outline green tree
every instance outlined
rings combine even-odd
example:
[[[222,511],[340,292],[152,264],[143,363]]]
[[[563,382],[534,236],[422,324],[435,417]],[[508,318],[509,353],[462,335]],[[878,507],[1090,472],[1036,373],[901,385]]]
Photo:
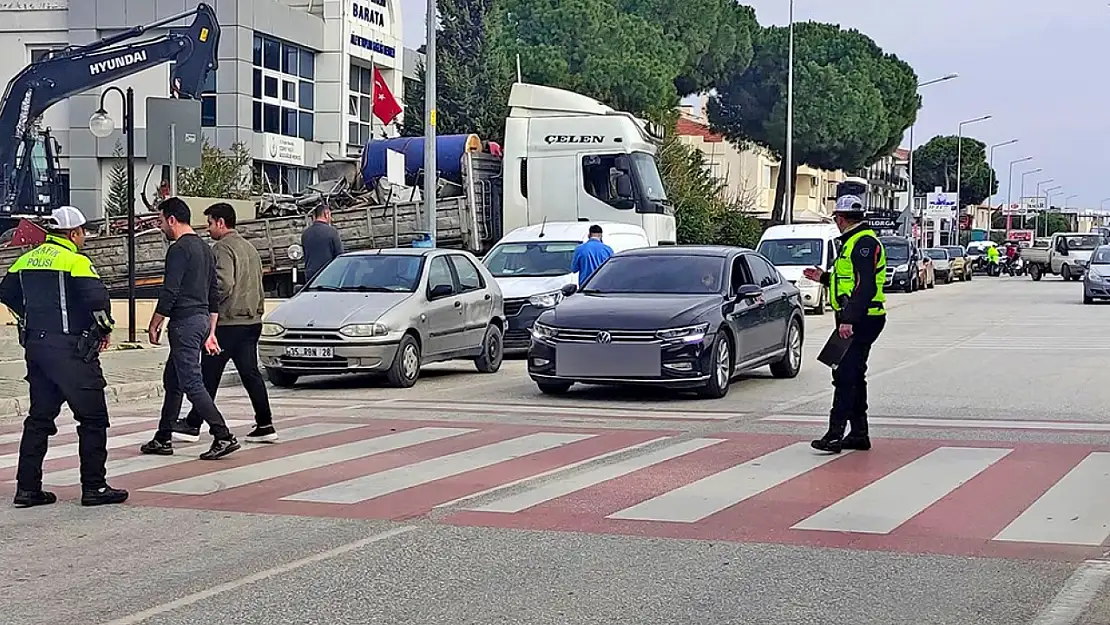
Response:
[[[960,206],[976,205],[999,191],[997,173],[992,171],[986,160],[986,145],[981,141],[965,136],[962,141],[962,166],[957,167],[961,157],[959,136],[937,136],[914,151],[914,187],[917,194],[931,193],[937,187],[950,192],[957,189],[957,174],[960,178]]]
[[[104,205],[106,217],[117,217],[126,216],[128,212],[127,200],[128,188],[126,162],[123,145],[117,140],[113,154],[114,161],[109,174],[109,183]]]
[[[242,143],[234,143],[229,151],[225,152],[213,146],[204,138],[202,144],[202,166],[194,169],[179,169],[177,176],[177,190],[179,195],[193,197],[203,197],[233,199],[249,199],[252,185],[251,170],[253,158],[248,147]]]
[[[914,121],[921,102],[917,94],[917,78],[912,68],[892,54],[885,53],[871,39],[855,30],[844,30],[836,25],[810,22],[795,24],[795,79],[793,172],[780,167],[772,221],[783,222],[786,205],[784,198],[786,175],[795,176],[800,163],[825,170],[856,170],[892,153],[905,131]],[[749,143],[762,146],[780,158],[785,156],[788,59],[788,28],[772,27],[759,30],[753,42],[754,55],[750,67],[738,71],[717,86],[715,94],[710,100],[708,112],[713,128],[737,144]]]

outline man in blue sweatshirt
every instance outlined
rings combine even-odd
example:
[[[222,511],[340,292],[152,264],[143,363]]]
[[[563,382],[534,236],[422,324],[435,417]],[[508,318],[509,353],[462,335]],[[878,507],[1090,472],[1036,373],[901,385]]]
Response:
[[[589,227],[589,239],[577,247],[574,253],[571,270],[577,273],[580,288],[592,274],[614,253],[611,247],[602,242],[602,228],[596,224]]]

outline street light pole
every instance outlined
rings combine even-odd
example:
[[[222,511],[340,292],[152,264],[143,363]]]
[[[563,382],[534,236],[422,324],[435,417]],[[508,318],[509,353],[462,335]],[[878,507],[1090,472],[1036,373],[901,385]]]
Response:
[[[908,191],[909,199],[909,209],[912,217],[916,211],[914,179],[914,133],[915,123],[910,125],[909,134],[909,152],[908,163],[909,187]],[[917,88],[920,88],[951,80],[960,76],[956,73],[952,73],[942,77],[918,83]],[[920,217],[915,217],[915,221],[918,225],[921,242],[921,246],[925,247],[925,238],[924,217],[923,212]]]
[[[1043,171],[1043,168],[1038,168],[1022,173],[1021,176],[1020,189],[1021,187],[1019,202],[1021,202],[1024,198],[1025,180],[1026,176]],[[1025,229],[1027,216],[1023,211],[1021,223],[1024,230]]]
[[[793,142],[794,90],[794,0],[789,0],[789,41],[788,64],[788,84],[785,157],[785,191],[784,200],[786,204],[784,208],[784,224],[792,224],[794,195]]]
[[[956,245],[957,222],[960,213],[964,208],[962,201],[962,150],[963,126],[984,121],[991,119],[992,115],[985,115],[960,122],[958,126],[958,146],[957,169],[957,186],[956,190],[957,200],[957,213],[952,225],[950,244]]]
[[[990,194],[987,201],[989,210],[988,217],[987,239],[989,240],[993,224],[993,216],[992,201],[995,194],[993,191],[995,182],[995,175],[993,167],[993,153],[996,148],[1011,145],[1020,141],[1016,138],[1011,140],[992,145],[989,149],[989,165],[988,169],[989,173],[988,190]]]
[[[424,209],[426,214],[428,235],[431,247],[435,247],[437,202],[436,193],[438,178],[436,155],[436,112],[437,89],[436,74],[437,20],[437,0],[427,0],[427,39],[425,57],[425,116],[424,167]]]
[[[1012,227],[1012,215],[1011,211],[1012,199],[1012,185],[1013,169],[1014,165],[1031,160],[1033,157],[1029,156],[1010,162],[1008,176],[1007,199],[1007,203],[1005,208],[1006,214],[1006,230],[1009,231]]]
[[[115,128],[115,123],[105,110],[104,103],[108,93],[115,92],[120,95],[124,103],[123,132],[125,136],[126,170],[127,186],[125,196],[125,202],[127,206],[128,236],[128,342],[136,343],[136,235],[135,196],[135,159],[134,90],[129,86],[125,92],[117,86],[110,86],[101,93],[99,109],[90,117],[89,126],[91,133],[98,138],[110,137]]]
[[[1044,235],[1048,237],[1048,225],[1047,220],[1048,210],[1051,204],[1051,197],[1063,193],[1059,190],[1064,188],[1058,184],[1057,186],[1045,189],[1046,207],[1044,223]]]

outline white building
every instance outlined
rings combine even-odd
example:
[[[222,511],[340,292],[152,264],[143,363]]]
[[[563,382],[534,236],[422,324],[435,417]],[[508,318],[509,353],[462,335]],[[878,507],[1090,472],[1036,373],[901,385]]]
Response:
[[[396,136],[401,117],[387,128],[371,116],[372,67],[376,66],[396,99],[402,101],[404,57],[400,0],[212,0],[221,29],[217,68],[202,98],[202,123],[210,143],[225,150],[238,141],[250,147],[256,172],[266,174],[278,191],[295,192],[313,181],[313,170],[327,154],[344,155],[358,153],[370,137]],[[89,43],[137,25],[154,22],[195,8],[197,0],[21,0],[0,3],[0,78],[6,83],[27,64],[52,48]],[[105,139],[96,139],[87,128],[90,116],[99,108],[101,88],[62,101],[47,111],[43,118],[62,146],[62,166],[68,177],[71,202],[96,217],[102,213],[104,194],[116,147],[123,144],[121,129]],[[121,88],[135,88],[137,179],[141,187],[150,167],[144,161],[147,126],[144,103],[148,97],[168,97],[170,65],[164,64],[114,83]],[[122,128],[122,98],[110,93],[104,106]],[[158,168],[146,186],[148,198],[154,193],[160,177]],[[154,30],[132,42],[167,34],[167,30]],[[174,26],[187,26],[189,18]]]

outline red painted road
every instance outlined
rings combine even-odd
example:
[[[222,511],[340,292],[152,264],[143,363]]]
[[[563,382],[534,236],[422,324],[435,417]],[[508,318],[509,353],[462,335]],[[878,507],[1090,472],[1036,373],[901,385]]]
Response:
[[[152,432],[155,420],[113,426],[109,473],[112,484],[132,491],[131,505],[314,516],[399,520],[425,516],[437,506],[520,481],[520,485],[444,509],[444,524],[782,544],[916,553],[1075,560],[1101,555],[1110,527],[1110,506],[1099,503],[1103,491],[1087,477],[1088,491],[1079,496],[1075,481],[1089,475],[1104,476],[1110,448],[1080,445],[876,439],[873,451],[849,453],[823,461],[792,436],[733,433],[714,434],[682,453],[603,474],[597,468],[640,457],[675,443],[676,431],[522,426],[478,423],[300,418],[279,420],[278,426],[287,441],[276,445],[252,445],[217,463],[195,459],[204,446],[177,445],[179,454],[171,458],[140,456],[137,445]],[[45,469],[47,484],[67,500],[77,498],[75,436],[68,422],[54,441]],[[13,481],[18,436],[9,428],[0,432],[0,480]],[[603,462],[562,470],[651,441],[652,445]],[[522,492],[532,499],[522,504],[511,499]],[[728,478],[708,479],[730,469]],[[488,503],[503,511],[479,510]]]

